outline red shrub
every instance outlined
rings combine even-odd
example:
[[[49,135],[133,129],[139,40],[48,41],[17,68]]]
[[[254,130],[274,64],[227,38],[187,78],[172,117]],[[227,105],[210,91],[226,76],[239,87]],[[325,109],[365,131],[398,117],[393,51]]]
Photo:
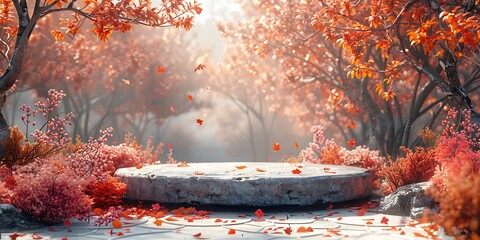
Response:
[[[89,195],[92,199],[94,203],[94,207],[98,207],[115,206],[120,204],[123,197],[127,189],[126,184],[119,182],[117,177],[109,177],[105,180],[95,180],[90,183],[86,188],[85,193]]]

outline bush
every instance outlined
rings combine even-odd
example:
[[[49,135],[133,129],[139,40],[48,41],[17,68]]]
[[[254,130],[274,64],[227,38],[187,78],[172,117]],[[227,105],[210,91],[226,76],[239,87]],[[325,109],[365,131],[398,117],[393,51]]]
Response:
[[[86,188],[85,193],[89,195],[92,199],[94,203],[94,207],[102,207],[115,206],[120,204],[123,197],[127,189],[126,184],[119,182],[117,177],[109,177],[105,180],[95,180],[90,183]]]

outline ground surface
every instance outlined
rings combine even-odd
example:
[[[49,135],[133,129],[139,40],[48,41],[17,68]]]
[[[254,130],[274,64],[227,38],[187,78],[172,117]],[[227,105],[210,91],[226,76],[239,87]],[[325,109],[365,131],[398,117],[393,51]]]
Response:
[[[162,239],[250,239],[254,240],[271,239],[366,239],[370,240],[383,239],[387,240],[398,239],[423,239],[430,234],[437,234],[427,225],[423,225],[411,220],[407,217],[378,214],[372,209],[366,211],[362,208],[356,207],[316,211],[285,211],[281,209],[265,211],[260,221],[254,212],[237,212],[226,209],[222,211],[218,210],[202,217],[194,214],[181,217],[176,217],[172,214],[157,219],[153,217],[144,217],[140,219],[122,219],[120,228],[113,228],[112,225],[97,227],[87,223],[77,221],[72,219],[72,224],[68,227],[61,224],[30,231],[20,232],[27,235],[16,238],[20,239],[115,239],[149,240]],[[12,233],[3,233],[1,239],[8,239]]]

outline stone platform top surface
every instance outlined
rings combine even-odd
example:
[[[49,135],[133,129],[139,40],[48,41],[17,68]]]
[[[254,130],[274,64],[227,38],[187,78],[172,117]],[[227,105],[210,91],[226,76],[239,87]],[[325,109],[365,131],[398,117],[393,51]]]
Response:
[[[126,198],[134,200],[154,201],[162,203],[182,203],[224,205],[269,206],[280,205],[310,205],[321,202],[337,202],[368,197],[372,193],[373,187],[371,172],[365,169],[345,166],[314,164],[298,164],[263,162],[226,162],[222,163],[188,163],[151,165],[140,168],[136,167],[119,169],[115,174],[123,182],[127,184],[127,191]]]
[[[362,174],[369,170],[355,167],[334,165],[314,164],[299,164],[264,162],[220,162],[218,163],[188,163],[184,166],[182,163],[176,164],[163,164],[146,166],[139,169],[135,167],[122,169],[118,170],[117,175],[122,174],[143,175],[152,177],[157,176],[180,178],[191,178],[189,177],[243,180],[249,180],[265,178],[302,178],[328,176],[342,176],[352,174]],[[300,171],[296,174],[292,173],[296,168]]]

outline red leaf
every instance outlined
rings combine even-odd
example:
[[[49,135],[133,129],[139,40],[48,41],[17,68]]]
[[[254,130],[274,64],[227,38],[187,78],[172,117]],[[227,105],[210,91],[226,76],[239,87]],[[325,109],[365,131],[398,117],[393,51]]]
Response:
[[[170,106],[170,110],[173,114],[175,111],[175,110],[173,106]]]
[[[297,169],[292,170],[292,173],[295,174],[300,174],[302,171],[297,168]]]
[[[136,169],[141,169],[143,166],[140,164],[139,163],[136,167]]]
[[[281,145],[279,143],[275,143],[274,145],[273,143],[273,151],[275,152],[280,150],[281,149]]]
[[[299,146],[298,142],[295,142],[294,145],[295,149],[298,149],[299,147]]]
[[[9,236],[11,240],[15,240],[19,237],[22,237],[26,235],[27,234],[22,234],[14,233],[10,235]]]
[[[194,234],[193,236],[198,238],[199,237],[201,236],[201,233],[196,233],[198,234]]]
[[[389,219],[384,216],[383,215],[381,222],[383,224],[388,224]]]
[[[289,227],[284,230],[287,235],[290,235],[292,233],[292,229],[293,228]]]
[[[329,205],[325,208],[328,210],[333,209],[333,206],[330,202]]]
[[[196,72],[200,70],[202,70],[206,68],[206,66],[202,64],[200,64],[195,68],[194,72]]]
[[[255,212],[255,214],[256,214],[258,219],[262,219],[261,218],[264,214],[262,210],[261,209],[257,209]]]
[[[115,235],[118,236],[123,236],[125,234],[123,232],[119,232]]]
[[[202,119],[198,119],[196,120],[197,124],[202,125],[204,121]]]
[[[356,142],[355,138],[353,138],[349,141],[348,142],[348,146],[352,147],[355,146]]]
[[[164,73],[165,72],[165,68],[164,68],[160,66],[157,67],[157,72],[160,73]]]
[[[68,219],[65,219],[63,224],[66,228],[67,227],[71,226],[71,222],[70,219],[66,218]]]
[[[259,168],[256,168],[256,171],[259,172],[265,172],[267,171]]]
[[[215,223],[220,222],[222,222],[222,219],[217,218],[215,221]]]
[[[192,102],[193,100],[193,96],[192,95],[188,95],[187,98],[189,102]]]
[[[228,233],[229,234],[234,234],[237,232],[233,229],[230,229]]]

